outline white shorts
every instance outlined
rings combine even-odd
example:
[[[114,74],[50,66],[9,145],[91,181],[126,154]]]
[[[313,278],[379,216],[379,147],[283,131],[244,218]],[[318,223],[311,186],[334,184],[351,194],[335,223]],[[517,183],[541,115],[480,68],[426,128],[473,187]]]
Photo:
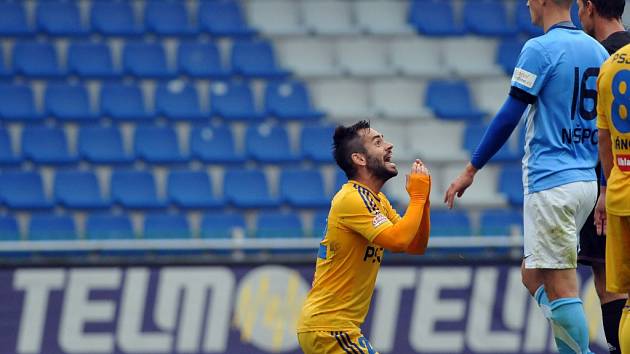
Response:
[[[577,267],[577,256],[579,245],[579,232],[594,207],[597,197],[597,181],[570,183],[547,190],[525,195],[524,202],[524,260],[526,268],[549,269],[568,269]]]

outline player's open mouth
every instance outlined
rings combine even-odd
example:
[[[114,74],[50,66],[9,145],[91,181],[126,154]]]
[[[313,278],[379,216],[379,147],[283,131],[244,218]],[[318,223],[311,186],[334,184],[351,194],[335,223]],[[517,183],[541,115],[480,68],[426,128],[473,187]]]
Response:
[[[386,156],[385,154],[384,160],[385,164],[394,167],[396,167],[396,164],[392,162],[391,161],[392,154],[387,154]]]

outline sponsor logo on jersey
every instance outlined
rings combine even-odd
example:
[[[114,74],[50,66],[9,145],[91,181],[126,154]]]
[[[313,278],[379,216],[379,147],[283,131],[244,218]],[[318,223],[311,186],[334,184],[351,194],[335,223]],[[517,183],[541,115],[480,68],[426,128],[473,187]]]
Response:
[[[617,155],[617,165],[620,170],[626,172],[630,172],[630,155],[624,154],[626,155]]]
[[[537,78],[537,75],[536,75],[525,70],[520,68],[515,68],[512,79],[512,81],[520,84],[526,87],[531,89],[534,85]]]

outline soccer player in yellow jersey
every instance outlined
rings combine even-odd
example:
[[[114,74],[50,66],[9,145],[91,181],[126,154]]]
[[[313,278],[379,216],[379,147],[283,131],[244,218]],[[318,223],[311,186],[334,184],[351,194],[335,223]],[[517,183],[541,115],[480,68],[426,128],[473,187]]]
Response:
[[[600,159],[607,182],[607,191],[605,195],[606,209],[606,278],[607,290],[614,293],[627,293],[630,297],[630,116],[630,45],[626,45],[614,54],[602,65],[598,79],[597,121]],[[623,311],[619,327],[619,337],[621,353],[630,353],[630,300],[628,300]]]
[[[320,244],[312,288],[306,299],[297,325],[298,341],[305,354],[378,354],[361,332],[360,328],[368,311],[376,280],[385,249],[395,252],[423,254],[427,246],[430,228],[429,213],[429,197],[431,182],[429,172],[420,160],[414,161],[406,186],[410,199],[405,215],[401,217],[392,207],[386,196],[380,191],[386,181],[398,173],[396,165],[391,162],[393,145],[384,139],[383,135],[371,128],[369,122],[361,121],[349,127],[337,126],[334,135],[334,156],[337,163],[347,176],[349,180],[333,198],[327,221],[327,231]]]

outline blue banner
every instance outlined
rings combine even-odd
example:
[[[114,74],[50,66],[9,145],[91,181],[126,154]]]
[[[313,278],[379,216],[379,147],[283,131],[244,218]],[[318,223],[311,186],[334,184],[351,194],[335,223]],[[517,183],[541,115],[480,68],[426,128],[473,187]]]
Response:
[[[313,265],[264,265],[260,266],[208,266],[29,268],[0,269],[0,354],[111,354],[190,354],[223,353],[229,354],[300,353],[295,334],[295,323],[312,279]],[[556,352],[548,324],[521,284],[519,267],[514,266],[463,265],[459,266],[382,266],[370,310],[363,328],[364,334],[381,354],[444,353],[520,353],[537,354]],[[589,269],[580,270],[582,293],[591,328],[592,350],[605,354],[600,312]]]

